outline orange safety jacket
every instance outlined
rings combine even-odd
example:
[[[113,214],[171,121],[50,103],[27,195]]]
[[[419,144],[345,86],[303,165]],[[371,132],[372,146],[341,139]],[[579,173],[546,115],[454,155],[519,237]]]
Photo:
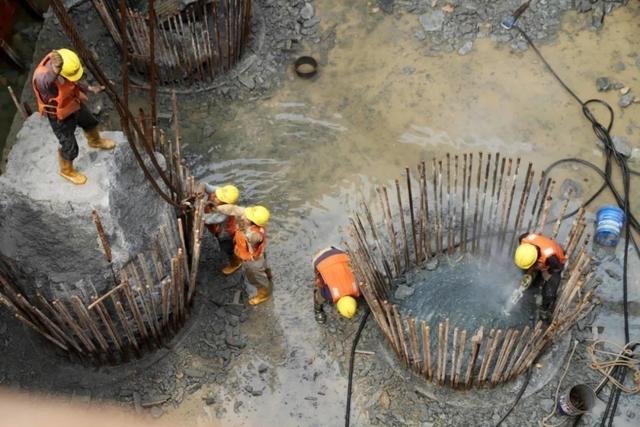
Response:
[[[319,261],[316,263],[315,268],[328,288],[330,292],[334,304],[342,297],[345,296],[360,297],[360,292],[355,277],[349,265],[350,261],[347,254],[335,248],[331,248],[326,252],[333,252],[328,256],[323,258],[324,253],[318,257]]]
[[[212,224],[206,225],[207,229],[213,234],[217,237],[223,232],[228,233],[233,239],[233,237],[238,229],[237,222],[235,216],[227,216],[227,219],[223,223],[217,224]],[[205,213],[210,213],[214,210],[210,206],[206,205],[204,209]]]
[[[539,256],[537,262],[536,260],[535,268],[540,271],[547,271],[549,268],[547,261],[550,257],[555,256],[561,264],[565,265],[566,259],[564,251],[556,241],[541,235],[531,233],[527,235],[520,240],[520,243],[528,243],[537,247],[539,251]]]
[[[32,80],[32,87],[36,98],[38,110],[42,115],[47,115],[55,118],[60,122],[79,110],[82,102],[88,99],[86,95],[82,92],[77,84],[60,77],[55,80],[58,93],[56,97],[50,99],[48,103],[43,100],[41,95],[36,86],[36,76],[41,73],[49,73],[51,69],[47,66],[50,59],[50,53],[43,58],[36,68]]]
[[[266,228],[253,225],[249,228],[252,232],[261,234],[262,239],[255,248],[252,248],[250,244],[247,240],[246,234],[241,230],[237,230],[234,235],[234,254],[244,261],[252,261],[257,259],[263,255],[266,244]]]

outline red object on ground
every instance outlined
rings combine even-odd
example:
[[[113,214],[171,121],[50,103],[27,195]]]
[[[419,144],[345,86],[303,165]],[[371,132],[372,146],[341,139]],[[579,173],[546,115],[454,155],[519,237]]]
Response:
[[[10,37],[14,22],[16,5],[14,0],[0,0],[0,38],[6,40]]]

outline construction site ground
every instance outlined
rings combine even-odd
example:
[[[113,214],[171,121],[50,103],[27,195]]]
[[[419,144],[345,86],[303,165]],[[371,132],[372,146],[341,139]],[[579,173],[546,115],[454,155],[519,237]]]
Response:
[[[349,214],[360,200],[375,200],[374,187],[400,177],[404,167],[446,153],[495,152],[533,162],[538,170],[557,159],[576,156],[601,165],[605,160],[590,126],[573,99],[567,95],[522,40],[497,28],[505,10],[513,10],[517,4],[492,9],[481,1],[432,3],[441,8],[473,7],[484,18],[471,37],[463,30],[434,29],[431,2],[397,2],[392,13],[384,13],[389,3],[318,0],[311,5],[319,21],[316,34],[305,36],[294,51],[278,51],[273,60],[276,72],[251,75],[254,82],[269,80],[269,84],[251,86],[238,76],[229,77],[208,94],[179,95],[184,152],[189,166],[199,179],[213,184],[234,183],[242,190],[241,204],[263,203],[272,210],[267,257],[274,273],[274,299],[257,307],[248,307],[241,274],[225,277],[219,272],[225,261],[212,237],[206,236],[199,276],[198,294],[189,323],[167,347],[124,366],[94,368],[71,363],[5,313],[0,311],[0,385],[10,390],[35,393],[78,402],[107,402],[173,425],[327,426],[344,423],[349,351],[360,317],[347,321],[330,310],[327,324],[319,327],[313,318],[311,256],[320,249],[346,240]],[[536,28],[534,39],[549,62],[582,98],[600,97],[612,105],[617,116],[611,133],[631,152],[630,166],[640,168],[640,105],[636,102],[622,108],[620,90],[598,91],[597,78],[606,77],[640,96],[640,50],[637,43],[640,7],[637,1],[613,10],[600,29],[593,28],[593,14],[565,10],[570,2],[546,1],[547,15],[523,20],[522,27]],[[404,371],[384,343],[375,323],[370,319],[358,347],[370,353],[356,355],[351,425],[493,426],[508,409],[523,380],[492,390],[461,392],[438,388]],[[521,402],[503,426],[536,426],[554,406],[555,394],[574,340],[579,341],[563,384],[598,384],[599,374],[590,369],[586,347],[596,334],[622,344],[622,244],[614,250],[594,249],[601,305],[542,359]],[[81,2],[73,8],[73,16],[109,76],[119,85],[119,54],[89,3]],[[576,166],[553,172],[559,184],[573,186],[582,201],[600,186],[599,176]],[[629,307],[632,340],[640,335],[640,261],[631,252],[629,270]],[[33,57],[69,43],[49,16]],[[622,393],[615,426],[638,425],[640,398]],[[311,80],[297,79],[290,64],[296,56],[309,53],[319,60],[319,75]],[[107,129],[119,127],[117,117],[103,94],[92,101]],[[600,401],[592,413],[583,418],[583,425],[596,425],[605,405]],[[132,106],[147,106],[148,92],[133,90]],[[164,94],[159,105],[161,123],[170,116],[169,96]],[[275,1],[263,0],[258,10],[268,11]],[[631,199],[631,209],[640,213],[640,198]],[[457,29],[478,18],[471,14]],[[299,1],[290,1],[291,7],[305,7]],[[257,48],[254,53],[259,61],[264,52]],[[603,195],[596,205],[612,201]]]

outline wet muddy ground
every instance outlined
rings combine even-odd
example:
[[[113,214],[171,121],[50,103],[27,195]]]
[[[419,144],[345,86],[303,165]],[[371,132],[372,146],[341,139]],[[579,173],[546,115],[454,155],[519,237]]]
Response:
[[[272,210],[268,258],[275,275],[274,300],[255,308],[246,307],[240,277],[225,279],[218,272],[223,261],[209,240],[200,277],[201,285],[194,320],[172,347],[126,367],[95,370],[68,364],[38,349],[42,344],[36,337],[7,334],[8,328],[21,328],[3,316],[3,354],[8,355],[0,373],[4,386],[60,394],[83,401],[113,401],[176,425],[334,425],[343,423],[347,358],[359,318],[349,322],[330,312],[328,323],[320,328],[313,320],[311,256],[319,249],[345,240],[349,214],[359,200],[372,200],[374,186],[399,177],[404,167],[446,152],[496,152],[532,161],[537,170],[560,158],[574,155],[599,164],[604,161],[591,130],[576,105],[529,50],[522,51],[512,36],[500,38],[500,29],[476,33],[470,52],[438,53],[438,38],[415,36],[425,29],[418,10],[412,14],[397,6],[392,14],[384,14],[376,3],[323,1],[313,3],[319,21],[319,38],[303,42],[297,53],[313,54],[320,60],[320,74],[312,80],[300,80],[284,65],[279,84],[242,102],[225,97],[181,96],[180,105],[187,161],[198,178],[214,184],[232,182],[242,188],[241,203],[263,203]],[[493,425],[507,409],[521,382],[490,391],[459,393],[439,390],[402,371],[382,343],[372,320],[365,330],[359,347],[375,355],[359,355],[356,361],[352,415],[353,425]],[[619,107],[620,90],[597,92],[596,79],[604,76],[640,94],[637,35],[640,30],[640,7],[633,3],[608,15],[601,31],[591,31],[592,15],[569,12],[556,25],[546,29],[552,37],[541,42],[541,50],[571,87],[586,98],[600,96],[613,106],[617,117],[611,134],[626,138],[632,148],[639,149],[640,104]],[[616,252],[598,252],[603,307],[582,323],[573,336],[581,341],[565,382],[595,384],[599,377],[587,367],[586,340],[594,337],[590,325],[602,326],[607,339],[621,340],[620,276],[622,255],[620,246]],[[535,425],[553,406],[555,389],[570,343],[570,338],[558,344],[536,370],[526,396],[505,425]],[[585,199],[600,183],[595,175],[575,167],[557,173],[559,183],[571,178]],[[638,399],[622,395],[616,426],[636,424]],[[638,282],[631,281],[632,338],[640,333]],[[629,277],[640,277],[639,261],[633,257]],[[246,100],[253,96],[247,88],[235,88]],[[495,26],[499,16],[488,16],[486,21]],[[161,112],[169,113],[166,98]],[[640,201],[632,201],[637,212]]]

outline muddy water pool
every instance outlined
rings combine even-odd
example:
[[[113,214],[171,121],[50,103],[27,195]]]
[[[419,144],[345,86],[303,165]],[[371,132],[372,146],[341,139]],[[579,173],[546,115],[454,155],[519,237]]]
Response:
[[[231,105],[202,102],[196,108],[182,107],[185,147],[190,163],[198,178],[215,184],[233,182],[242,189],[241,204],[263,203],[272,210],[268,256],[275,275],[274,300],[255,309],[255,318],[273,320],[283,332],[276,344],[260,331],[257,319],[244,326],[252,349],[235,367],[266,357],[274,363],[277,379],[261,396],[255,397],[234,412],[234,399],[229,398],[226,413],[217,416],[203,409],[200,400],[190,400],[166,416],[175,421],[186,415],[195,423],[204,425],[218,418],[226,425],[334,425],[342,421],[346,378],[327,350],[327,340],[336,340],[328,327],[318,327],[313,320],[311,295],[312,277],[310,258],[319,248],[345,240],[349,214],[359,199],[371,200],[374,186],[399,177],[404,167],[446,152],[496,152],[533,162],[538,171],[555,159],[574,155],[599,164],[604,161],[591,130],[573,100],[558,85],[531,52],[515,53],[489,39],[478,40],[469,55],[434,55],[412,35],[419,25],[416,15],[385,16],[363,3],[353,5],[331,0],[317,2],[316,7],[324,31],[335,30],[335,45],[326,51],[310,45],[305,52],[320,57],[319,75],[311,80],[299,80],[288,70],[289,80],[267,100]],[[638,141],[638,104],[621,111],[617,106],[617,92],[597,93],[594,79],[606,75],[640,92],[636,62],[639,6],[633,4],[609,17],[603,30],[597,33],[584,31],[583,17],[568,14],[556,41],[541,46],[542,51],[568,83],[585,98],[600,96],[614,106],[617,116],[612,133]],[[567,176],[577,181],[587,195],[598,183],[596,176],[579,169],[569,169],[557,175],[560,182]],[[312,367],[321,379],[307,380]],[[231,397],[242,392],[228,389],[223,392]]]

